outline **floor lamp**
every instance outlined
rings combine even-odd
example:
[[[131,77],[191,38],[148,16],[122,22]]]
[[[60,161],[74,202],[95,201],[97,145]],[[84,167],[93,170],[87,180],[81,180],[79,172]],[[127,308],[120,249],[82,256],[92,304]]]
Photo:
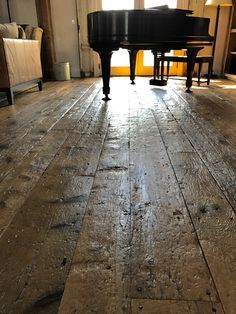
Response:
[[[212,48],[213,63],[214,61],[215,51],[217,38],[218,26],[219,22],[220,8],[222,6],[231,6],[233,5],[232,0],[207,0],[205,5],[208,6],[216,6],[217,8],[216,20],[214,33],[213,50]]]

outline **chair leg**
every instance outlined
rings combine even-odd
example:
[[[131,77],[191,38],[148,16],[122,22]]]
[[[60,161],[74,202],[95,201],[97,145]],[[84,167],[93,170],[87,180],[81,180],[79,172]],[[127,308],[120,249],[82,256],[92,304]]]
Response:
[[[167,81],[169,77],[170,61],[167,61]]]
[[[163,51],[162,53],[161,51],[161,81],[165,80],[164,79],[164,56],[165,56]]]
[[[6,93],[7,98],[9,105],[13,105],[14,103],[14,97],[12,88],[9,88]]]
[[[199,62],[198,71],[198,82],[197,80],[198,86],[200,86],[201,80],[201,76],[202,62]]]
[[[210,83],[211,74],[212,72],[213,60],[211,60],[210,62],[209,60],[208,67],[208,72],[207,76],[208,74],[207,79],[207,85],[211,84]]]
[[[40,78],[39,82],[38,80],[38,85],[39,91],[42,91],[42,84],[43,86],[42,78]]]
[[[159,80],[160,72],[160,62],[159,57],[157,62],[156,69],[156,78],[158,78]]]
[[[153,71],[154,69],[153,73],[154,81],[159,75],[159,62],[158,55],[157,51],[152,51],[154,58],[154,67]]]

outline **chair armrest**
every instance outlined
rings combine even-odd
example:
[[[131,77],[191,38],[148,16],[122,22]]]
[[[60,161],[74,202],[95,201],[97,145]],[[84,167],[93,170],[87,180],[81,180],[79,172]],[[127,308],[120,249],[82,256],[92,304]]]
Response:
[[[3,38],[2,41],[3,57],[5,57],[4,64],[6,65],[8,74],[8,78],[10,86],[14,86],[19,84],[42,77],[42,73],[40,57],[40,53],[38,41],[34,40],[18,39],[13,39]]]
[[[0,38],[0,88],[5,88],[9,87],[10,84],[9,79],[8,70],[7,66],[5,53],[3,40],[4,39]]]

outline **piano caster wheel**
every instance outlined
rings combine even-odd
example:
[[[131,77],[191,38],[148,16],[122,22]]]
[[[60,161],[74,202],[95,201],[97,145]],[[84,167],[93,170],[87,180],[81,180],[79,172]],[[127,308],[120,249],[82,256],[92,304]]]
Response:
[[[108,101],[112,99],[107,96],[109,95],[105,95],[104,99],[103,97],[102,100],[107,101]]]
[[[131,82],[131,85],[135,85],[135,81],[133,79]]]

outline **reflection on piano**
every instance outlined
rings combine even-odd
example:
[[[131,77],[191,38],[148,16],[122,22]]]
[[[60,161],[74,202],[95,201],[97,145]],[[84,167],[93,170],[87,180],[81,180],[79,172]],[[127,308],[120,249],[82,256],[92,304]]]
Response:
[[[105,96],[104,100],[109,100],[110,86],[109,88],[110,74],[110,65],[112,53],[120,48],[124,48],[129,51],[130,61],[130,80],[134,84],[136,57],[138,50],[151,50],[155,52],[163,53],[166,51],[183,49],[187,49],[187,78],[186,83],[187,91],[190,92],[195,60],[197,54],[204,46],[212,44],[213,39],[208,33],[209,23],[209,19],[205,18],[190,16],[193,12],[188,10],[171,9],[163,7],[161,8],[133,10],[99,11],[88,14],[88,38],[90,45],[95,51],[99,53],[101,59],[103,83],[103,92]]]

